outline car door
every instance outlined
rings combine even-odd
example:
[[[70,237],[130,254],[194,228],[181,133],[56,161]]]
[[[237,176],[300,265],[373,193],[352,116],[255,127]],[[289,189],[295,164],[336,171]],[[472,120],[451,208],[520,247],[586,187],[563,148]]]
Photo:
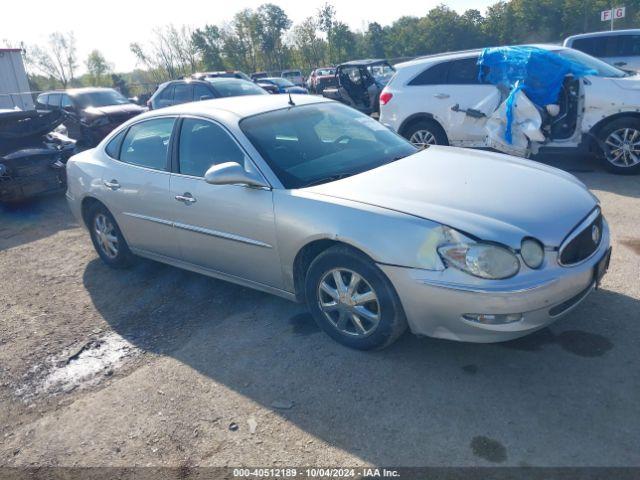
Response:
[[[241,185],[212,185],[204,181],[204,174],[213,165],[231,161],[242,164],[249,169],[255,168],[242,149],[228,131],[219,124],[208,119],[192,117],[182,118],[177,149],[177,160],[171,180],[171,191],[174,205],[172,209],[183,260],[191,264],[227,275],[278,288],[282,286],[282,273],[276,243],[272,192],[268,189],[253,188]]]
[[[135,123],[112,139],[104,150],[111,158],[102,178],[104,189],[103,200],[116,219],[131,249],[154,254],[175,258],[179,256],[179,249],[169,212],[175,202],[170,191],[170,179],[169,156],[172,133],[177,118],[169,116],[149,119]]]

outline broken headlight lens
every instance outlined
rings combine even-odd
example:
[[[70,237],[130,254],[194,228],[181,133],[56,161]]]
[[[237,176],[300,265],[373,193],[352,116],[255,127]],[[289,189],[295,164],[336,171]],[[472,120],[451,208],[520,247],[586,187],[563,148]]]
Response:
[[[438,248],[439,253],[447,265],[457,268],[478,277],[489,279],[502,279],[511,277],[519,271],[520,264],[515,254],[506,248],[492,244],[474,243],[468,244],[467,243],[445,245]]]

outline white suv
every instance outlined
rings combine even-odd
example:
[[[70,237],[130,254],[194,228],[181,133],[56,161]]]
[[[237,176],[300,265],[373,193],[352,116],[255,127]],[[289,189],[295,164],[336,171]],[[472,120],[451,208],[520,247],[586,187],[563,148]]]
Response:
[[[558,151],[569,149],[587,148],[600,154],[607,168],[616,173],[640,173],[640,77],[627,73],[584,53],[564,47],[548,45],[535,45],[582,64],[598,73],[579,79],[567,75],[557,105],[544,109],[530,108],[525,112],[531,116],[518,124],[537,123],[538,135],[525,134],[525,145],[507,144],[503,139],[497,138],[495,124],[505,122],[504,101],[509,93],[492,84],[482,83],[478,80],[478,59],[481,49],[430,56],[395,65],[397,72],[380,95],[380,121],[418,146],[435,144],[494,149],[515,155],[528,156],[541,148]]]
[[[564,42],[565,47],[576,49],[595,57],[599,58],[617,67],[627,70],[640,71],[640,29],[622,30],[606,31],[580,34],[568,37]]]

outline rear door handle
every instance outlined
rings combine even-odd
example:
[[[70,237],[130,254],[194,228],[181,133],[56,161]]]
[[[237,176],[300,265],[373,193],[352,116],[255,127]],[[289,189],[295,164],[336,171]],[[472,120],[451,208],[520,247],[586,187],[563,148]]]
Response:
[[[436,98],[441,99],[445,99],[450,97],[450,95],[445,93],[437,93],[433,95]]]
[[[186,192],[182,195],[176,195],[175,198],[176,200],[184,203],[187,205],[194,204],[197,200],[188,192]]]
[[[113,179],[110,181],[103,181],[104,185],[112,190],[116,190],[120,188],[120,185],[117,180]]]

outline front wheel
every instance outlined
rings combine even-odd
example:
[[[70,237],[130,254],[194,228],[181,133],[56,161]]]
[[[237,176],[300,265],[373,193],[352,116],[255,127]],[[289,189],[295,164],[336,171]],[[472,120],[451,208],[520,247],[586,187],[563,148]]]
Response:
[[[598,134],[598,139],[602,149],[600,158],[603,163],[604,167],[613,173],[620,174],[636,174],[640,173],[640,119],[632,118],[621,118],[611,122],[603,127]]]
[[[346,246],[335,246],[321,253],[311,264],[307,273],[305,286],[307,303],[316,322],[327,334],[340,343],[349,347],[362,350],[386,347],[395,341],[406,330],[407,324],[401,304],[390,282],[379,268],[364,255]]]

